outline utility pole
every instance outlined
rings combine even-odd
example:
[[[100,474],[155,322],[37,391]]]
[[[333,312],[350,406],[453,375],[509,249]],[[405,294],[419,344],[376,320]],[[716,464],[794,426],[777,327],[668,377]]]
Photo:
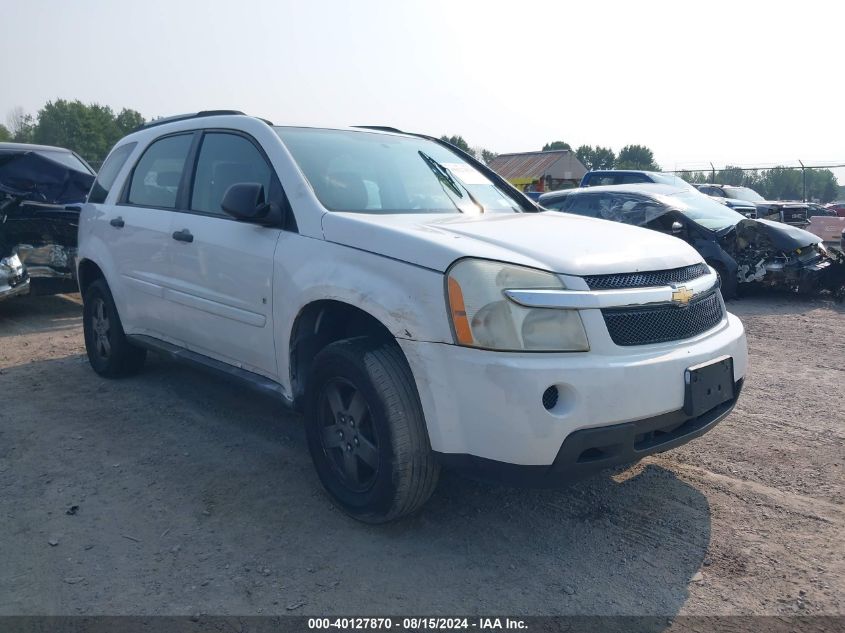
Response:
[[[712,162],[710,162],[711,168],[711,183],[714,184],[715,184],[715,168]]]
[[[802,172],[802,182],[803,180],[802,187],[803,188],[802,195],[802,201],[805,202],[807,201],[806,190],[806,170],[803,162],[799,159],[798,161],[801,166]]]

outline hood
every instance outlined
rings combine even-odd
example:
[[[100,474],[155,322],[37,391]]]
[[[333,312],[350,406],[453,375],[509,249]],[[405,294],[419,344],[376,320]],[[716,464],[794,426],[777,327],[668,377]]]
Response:
[[[753,243],[756,236],[762,236],[768,240],[775,249],[788,252],[822,242],[821,238],[805,230],[782,223],[761,219],[755,220],[747,219],[739,222],[736,226],[737,235]]]
[[[755,203],[740,199],[730,198],[722,198],[714,196],[712,198],[718,201],[723,201],[728,207],[733,208],[747,208],[752,210],[756,208]]]
[[[54,205],[72,204],[84,201],[94,180],[94,176],[69,168],[62,164],[32,151],[23,151],[19,153],[5,153],[0,156],[0,193],[22,200]]]
[[[488,214],[472,217],[456,214],[372,214],[329,212],[323,216],[323,231],[326,240],[444,272],[455,260],[464,257],[478,257],[539,268],[562,274],[589,275],[657,270],[686,266],[702,261],[700,255],[682,240],[653,231],[614,222],[550,211],[524,214]]]

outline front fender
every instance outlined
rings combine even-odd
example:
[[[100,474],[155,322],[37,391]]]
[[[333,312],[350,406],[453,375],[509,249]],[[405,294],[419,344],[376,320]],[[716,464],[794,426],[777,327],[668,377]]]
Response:
[[[285,389],[290,390],[290,374],[281,368],[290,367],[290,347],[292,331],[297,318],[308,305],[316,301],[333,300],[354,306],[374,317],[396,338],[418,341],[451,343],[453,339],[448,320],[442,273],[364,251],[294,234],[286,234],[281,237],[274,261],[274,334],[281,378]]]

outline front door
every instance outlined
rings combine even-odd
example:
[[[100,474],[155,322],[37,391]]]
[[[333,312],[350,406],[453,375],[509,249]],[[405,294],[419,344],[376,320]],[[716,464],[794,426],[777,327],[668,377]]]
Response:
[[[273,290],[273,260],[281,229],[238,221],[222,211],[221,202],[227,189],[235,183],[261,183],[268,197],[277,184],[272,168],[253,140],[237,132],[210,131],[204,133],[200,143],[186,209],[174,213],[171,225],[171,266],[166,295],[173,309],[173,334],[191,350],[274,379],[278,376],[272,324]]]

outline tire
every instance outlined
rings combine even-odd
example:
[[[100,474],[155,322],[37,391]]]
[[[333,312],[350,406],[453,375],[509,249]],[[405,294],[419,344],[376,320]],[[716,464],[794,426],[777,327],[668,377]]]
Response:
[[[432,453],[422,410],[412,373],[400,349],[395,343],[360,337],[332,343],[319,352],[313,362],[306,386],[306,431],[310,453],[319,478],[336,505],[354,518],[370,523],[383,523],[413,513],[425,503],[434,491],[439,475],[439,467]]]
[[[142,368],[146,358],[146,350],[132,345],[126,338],[112,295],[104,279],[96,279],[86,290],[83,300],[83,325],[85,344],[90,365],[98,375],[108,378],[115,378],[135,374]]]
[[[715,262],[710,262],[709,264],[718,274],[721,286],[722,297],[727,301],[736,298],[738,294],[737,288],[738,282],[736,276],[730,277],[727,274],[726,268],[723,264]]]

